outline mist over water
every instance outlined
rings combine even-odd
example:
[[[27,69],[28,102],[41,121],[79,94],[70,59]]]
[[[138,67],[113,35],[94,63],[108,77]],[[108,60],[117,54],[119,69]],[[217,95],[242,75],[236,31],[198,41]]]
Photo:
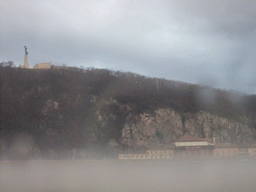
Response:
[[[171,192],[194,191],[200,192],[213,191],[249,191],[254,192],[256,189],[256,160],[251,159],[247,160],[242,159],[240,160],[185,160],[181,161],[177,160],[161,161],[125,161],[117,160],[95,161],[1,161],[0,164],[0,192],[13,191],[22,191],[57,192],[61,191],[115,192],[145,192],[143,191],[152,192],[158,191],[165,192]]]

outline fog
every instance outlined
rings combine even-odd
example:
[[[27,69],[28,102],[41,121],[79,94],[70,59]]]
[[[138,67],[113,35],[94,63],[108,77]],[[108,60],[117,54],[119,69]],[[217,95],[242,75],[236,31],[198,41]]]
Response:
[[[66,191],[111,192],[115,191],[134,192],[146,191],[150,192],[161,191],[171,192],[194,191],[200,192],[213,191],[255,191],[256,187],[255,179],[256,161],[251,159],[247,159],[236,160],[227,159],[223,160],[187,160],[149,161],[121,161],[123,160],[80,161],[0,161],[0,168],[1,172],[0,179],[0,192],[11,191],[36,191],[45,192]]]

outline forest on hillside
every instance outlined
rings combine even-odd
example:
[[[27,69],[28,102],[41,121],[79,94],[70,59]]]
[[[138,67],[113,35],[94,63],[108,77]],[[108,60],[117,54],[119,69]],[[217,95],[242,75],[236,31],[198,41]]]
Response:
[[[82,69],[74,67],[53,67],[47,70],[14,68],[10,62],[8,66],[1,64],[0,69],[0,136],[1,150],[11,149],[17,135],[30,135],[33,139],[34,146],[42,151],[71,149],[75,148],[82,149],[89,149],[105,151],[109,141],[113,138],[118,142],[120,141],[121,133],[123,126],[127,119],[145,112],[152,113],[156,110],[162,108],[171,108],[183,115],[189,112],[194,114],[200,111],[205,111],[223,117],[237,121],[242,121],[244,116],[250,119],[250,126],[256,128],[256,95],[246,95],[233,91],[222,90],[209,87],[157,78],[151,78],[128,72],[113,71],[102,69],[96,69],[92,68]],[[103,112],[115,116],[104,125],[100,124],[98,118],[95,114]],[[101,104],[110,100],[116,102],[112,102],[108,105]]]

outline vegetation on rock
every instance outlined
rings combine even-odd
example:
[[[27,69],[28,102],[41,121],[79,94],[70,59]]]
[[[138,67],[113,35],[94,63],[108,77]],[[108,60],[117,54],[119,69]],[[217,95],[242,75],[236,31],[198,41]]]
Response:
[[[54,68],[47,70],[42,70],[15,68],[10,65],[5,66],[1,63],[0,70],[0,122],[0,136],[1,150],[11,149],[17,135],[26,134],[33,138],[33,147],[45,151],[54,150],[59,151],[63,150],[80,149],[99,151],[103,154],[108,151],[110,140],[116,142],[115,147],[122,151],[125,146],[122,136],[124,126],[132,127],[141,121],[140,115],[145,113],[153,116],[157,115],[156,111],[160,109],[171,109],[177,113],[182,122],[182,134],[186,133],[186,126],[188,116],[195,116],[203,111],[212,115],[247,125],[251,130],[251,138],[255,138],[256,124],[256,95],[245,95],[230,91],[216,89],[209,87],[162,79],[150,78],[132,73],[89,68],[85,70],[77,68]],[[174,141],[164,138],[171,133],[164,133],[158,128],[155,135],[159,142]],[[212,136],[211,134],[205,135],[202,127],[195,132],[201,132],[200,137]],[[236,135],[240,133],[231,133]]]

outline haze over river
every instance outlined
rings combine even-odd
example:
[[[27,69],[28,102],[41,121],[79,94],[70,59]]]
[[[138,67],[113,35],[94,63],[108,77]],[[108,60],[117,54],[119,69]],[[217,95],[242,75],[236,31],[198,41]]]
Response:
[[[92,161],[0,161],[0,192],[26,192],[30,191],[43,192],[63,192],[67,191],[100,192],[187,192],[191,191],[196,192],[215,192],[219,191],[244,192],[256,192],[256,159],[242,159],[238,160],[191,160],[181,161],[177,160],[163,161],[124,161],[120,160]]]

